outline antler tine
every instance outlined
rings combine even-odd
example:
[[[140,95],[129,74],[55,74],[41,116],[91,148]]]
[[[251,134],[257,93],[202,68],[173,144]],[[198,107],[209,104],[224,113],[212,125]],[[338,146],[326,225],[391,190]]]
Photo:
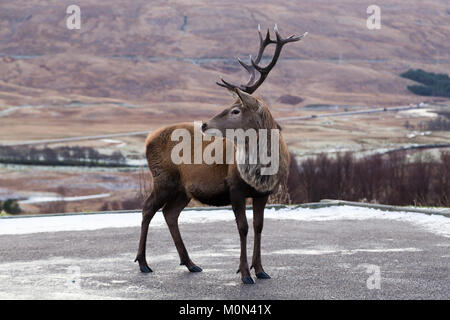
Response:
[[[284,44],[290,42],[294,42],[298,41],[303,38],[309,33],[307,32],[299,36],[294,35],[294,34],[284,39],[279,34],[277,25],[276,23],[274,29],[277,39],[278,42],[282,42],[284,46]]]
[[[257,57],[255,61],[257,63],[259,63],[267,46],[272,43],[276,43],[276,41],[272,40],[271,41],[269,29],[267,29],[267,32],[265,38],[262,37],[260,25],[258,25],[258,32],[260,40],[260,47],[258,52]]]
[[[267,32],[265,38],[262,37],[260,24],[258,24],[258,33],[260,41],[260,47],[257,56],[255,60],[256,63],[259,63],[267,46],[272,43],[276,43],[276,41],[272,40],[271,41],[269,29],[267,29]],[[251,64],[247,64],[243,62],[240,58],[237,58],[239,63],[245,68],[250,75],[250,77],[246,85],[245,86],[241,86],[239,87],[245,90],[248,90],[248,87],[252,85],[255,80],[256,76],[255,73],[255,69],[252,57],[250,54],[250,58]]]
[[[255,69],[253,63],[249,64],[244,63],[239,57],[237,59],[240,64],[250,75],[250,77],[246,85],[237,86],[225,81],[221,78],[222,83],[215,82],[220,86],[227,88],[231,90],[238,88],[244,91],[247,91],[250,85],[254,82],[256,77],[255,73]],[[267,33],[265,38],[262,37],[260,24],[258,24],[258,33],[260,41],[260,46],[255,63],[259,63],[262,57],[264,51],[267,45],[271,43],[277,43],[270,39],[270,33],[268,28]],[[251,55],[249,55],[250,61],[254,61]]]
[[[222,83],[218,82],[216,82],[217,85],[230,89],[234,90],[233,89],[237,87],[227,82],[222,78],[221,79]]]
[[[247,64],[243,62],[240,58],[237,58],[238,62],[247,70],[250,75],[249,81],[248,81],[247,85],[252,84],[255,79],[255,70],[252,65]],[[249,55],[250,61],[252,61],[252,57],[253,56]]]
[[[262,67],[258,65],[258,61],[251,60],[253,66],[260,74],[260,78],[253,84],[249,87],[248,93],[254,92],[264,81],[267,76],[275,65],[278,59],[281,52],[282,48],[286,43],[298,41],[304,37],[307,33],[297,37],[293,35],[287,38],[282,38],[278,31],[278,27],[275,23],[274,30],[276,37],[276,41],[271,41],[276,44],[276,46],[274,54],[272,60],[266,67]]]
[[[274,30],[277,39],[273,41],[270,37],[270,32],[268,28],[265,38],[262,37],[260,24],[258,27],[258,33],[260,41],[260,47],[256,59],[253,59],[250,54],[250,65],[245,63],[238,58],[238,61],[250,75],[250,79],[246,85],[237,86],[227,82],[221,78],[222,83],[217,82],[217,84],[228,89],[233,91],[238,88],[250,94],[254,92],[264,81],[267,76],[278,60],[282,48],[286,43],[298,41],[307,35],[307,32],[300,36],[291,35],[287,38],[283,39],[278,31],[278,27],[275,23]],[[258,66],[261,60],[265,49],[269,44],[276,44],[276,48],[271,62],[265,67]],[[255,83],[255,70],[261,74],[259,78]]]

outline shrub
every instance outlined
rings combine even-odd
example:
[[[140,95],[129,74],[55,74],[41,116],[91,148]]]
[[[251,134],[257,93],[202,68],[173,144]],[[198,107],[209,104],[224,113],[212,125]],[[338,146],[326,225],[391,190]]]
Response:
[[[433,119],[421,124],[421,128],[422,126],[425,130],[436,131],[446,131],[450,130],[450,121],[443,117],[438,117],[435,119]]]
[[[0,162],[22,164],[61,165],[112,166],[122,166],[126,165],[126,159],[120,151],[116,151],[111,155],[102,154],[90,147],[67,147],[49,148],[47,147],[42,149],[31,147],[23,147],[1,146],[0,149]]]
[[[290,175],[288,186],[290,197],[293,203],[316,202],[326,198],[354,201],[367,201],[395,205],[450,206],[450,153],[443,153],[440,160],[434,160],[430,158],[419,156],[412,162],[407,160],[404,152],[394,152],[383,155],[374,155],[359,159],[349,153],[343,154],[338,154],[334,159],[324,154],[305,160],[298,166],[299,170]]]
[[[424,84],[422,85],[415,85],[407,86],[408,90],[418,95],[427,96],[435,96],[450,97],[450,79],[448,75],[444,74],[437,74],[429,72],[420,69],[414,70],[415,69],[410,69],[399,76]]]
[[[7,199],[2,205],[0,208],[0,212],[3,209],[6,213],[13,214],[17,214],[21,213],[21,209],[19,205],[17,200],[13,199]]]
[[[433,92],[432,88],[427,86],[417,85],[410,85],[412,86],[407,86],[407,89],[412,92],[418,95],[427,96],[431,96]]]

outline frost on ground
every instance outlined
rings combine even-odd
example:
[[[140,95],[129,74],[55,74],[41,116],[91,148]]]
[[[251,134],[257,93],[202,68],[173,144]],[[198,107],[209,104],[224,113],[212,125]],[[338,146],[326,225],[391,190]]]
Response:
[[[257,280],[254,287],[245,287],[235,272],[239,263],[240,245],[231,209],[188,209],[181,215],[180,224],[192,259],[204,268],[202,273],[193,274],[179,264],[179,258],[161,213],[157,214],[152,222],[149,236],[147,258],[154,272],[150,274],[142,274],[134,261],[141,217],[140,212],[11,218],[0,218],[0,299],[239,299],[448,299],[449,278],[448,249],[450,245],[450,217],[407,212],[385,212],[368,208],[344,206],[335,206],[318,209],[288,208],[266,210],[267,223],[263,238],[264,265],[273,280]],[[381,289],[374,289],[366,284],[373,274],[374,267],[378,271]],[[252,237],[250,233],[248,252],[250,256]],[[247,213],[251,220],[252,213],[250,209]]]
[[[450,218],[438,215],[429,215],[411,212],[395,212],[383,211],[375,209],[350,206],[337,206],[317,209],[300,208],[266,209],[265,219],[305,221],[317,222],[322,221],[347,220],[361,220],[374,219],[391,220],[410,223],[433,233],[450,238]],[[109,228],[139,227],[141,222],[141,215],[139,211],[132,213],[96,214],[77,215],[6,218],[0,219],[0,235],[11,234],[24,234],[46,232],[93,230]],[[231,210],[220,208],[213,210],[187,210],[180,215],[180,224],[203,223],[235,220]],[[151,227],[165,227],[165,222],[162,214],[158,212],[151,222]],[[247,210],[248,219],[252,217],[252,210]]]

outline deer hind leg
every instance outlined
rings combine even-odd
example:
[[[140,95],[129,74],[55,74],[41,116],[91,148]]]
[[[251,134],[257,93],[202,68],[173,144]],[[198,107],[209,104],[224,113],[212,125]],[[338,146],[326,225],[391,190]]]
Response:
[[[155,189],[145,200],[143,206],[142,218],[141,231],[138,252],[135,261],[139,263],[140,270],[144,273],[148,273],[152,272],[146,261],[146,246],[148,230],[150,222],[153,217],[158,210],[165,204],[165,200],[162,196],[163,194],[159,192]]]
[[[239,234],[240,238],[241,253],[240,256],[240,263],[238,273],[241,272],[241,278],[244,284],[254,284],[254,281],[251,276],[248,264],[246,244],[247,244],[248,224],[245,211],[245,198],[238,192],[231,192],[231,200],[232,206],[235,216]]]
[[[190,258],[181,236],[178,224],[178,219],[181,212],[186,206],[190,200],[185,192],[179,192],[174,198],[174,200],[167,203],[163,209],[163,213],[170,232],[176,248],[178,252],[180,259],[180,265],[185,265],[190,272],[200,272],[203,270],[196,265]]]
[[[261,236],[263,228],[264,212],[265,206],[267,202],[268,196],[260,198],[253,198],[253,215],[254,237],[254,248],[252,262],[252,267],[254,267],[257,278],[262,279],[270,279],[270,277],[264,270],[262,266],[261,257]]]

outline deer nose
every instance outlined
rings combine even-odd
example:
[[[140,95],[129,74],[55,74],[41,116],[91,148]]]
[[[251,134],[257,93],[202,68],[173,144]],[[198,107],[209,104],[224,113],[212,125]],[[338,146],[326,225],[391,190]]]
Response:
[[[201,130],[204,132],[205,131],[207,127],[207,123],[203,123],[201,127]]]

